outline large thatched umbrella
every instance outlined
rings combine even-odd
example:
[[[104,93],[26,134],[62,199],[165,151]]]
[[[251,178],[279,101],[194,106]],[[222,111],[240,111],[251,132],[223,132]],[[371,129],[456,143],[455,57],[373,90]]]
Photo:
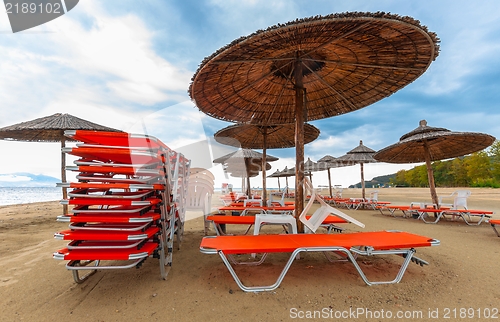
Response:
[[[349,162],[343,162],[334,157],[329,155],[326,155],[317,161],[318,165],[318,167],[322,170],[327,170],[328,172],[329,189],[330,197],[333,197],[333,194],[331,180],[331,174],[330,169],[332,168],[336,168],[351,165]]]
[[[376,151],[363,145],[362,140],[360,140],[360,144],[358,146],[337,159],[338,162],[342,162],[346,165],[360,164],[361,178],[362,194],[362,198],[365,199],[365,192],[364,169],[364,163],[373,163],[378,161],[372,156],[376,153]]]
[[[264,155],[256,151],[249,149],[243,149],[245,148],[236,150],[236,151],[220,157],[214,160],[213,159],[213,163],[218,163],[226,165],[229,167],[238,167],[232,172],[239,175],[246,172],[247,182],[247,195],[250,195],[250,176],[255,168],[259,171],[262,171],[262,162]],[[271,162],[279,159],[273,156],[267,155],[266,160]],[[266,167],[267,169],[267,163],[265,163]]]
[[[61,148],[65,148],[65,141],[74,141],[64,136],[64,130],[90,130],[103,131],[122,132],[122,131],[90,122],[68,114],[57,113],[53,115],[32,120],[0,128],[0,139],[15,141],[44,142],[61,142]],[[61,178],[62,182],[66,182],[66,176],[65,167],[66,163],[64,151],[61,154]],[[67,198],[67,189],[63,187],[63,198]],[[63,205],[63,212],[67,213],[67,205]]]
[[[266,163],[266,159],[267,149],[284,148],[295,147],[295,128],[293,124],[275,125],[265,125],[265,126],[249,124],[235,124],[220,130],[214,134],[215,139],[218,143],[234,146],[240,146],[249,149],[263,149],[262,164]],[[317,128],[312,125],[306,123],[304,126],[304,144],[312,142],[319,136],[320,132]],[[263,204],[267,204],[266,179],[266,169],[262,167],[263,188],[262,191]]]
[[[367,106],[389,96],[412,82],[425,72],[431,63],[439,54],[438,38],[413,18],[379,12],[375,13],[345,13],[301,19],[268,28],[238,39],[204,59],[193,78],[189,90],[189,94],[199,109],[210,116],[226,121],[266,125],[294,123],[296,128],[296,213],[297,219],[303,209],[304,198],[303,191],[304,132],[303,127],[305,122],[344,114]],[[297,224],[302,231],[301,221]]]
[[[410,163],[425,162],[427,167],[428,180],[431,193],[432,202],[439,206],[439,202],[435,187],[434,178],[431,161],[439,160],[457,157],[465,155],[482,150],[489,146],[495,141],[495,137],[487,134],[468,132],[453,132],[444,128],[429,127],[424,119],[419,122],[419,127],[401,137],[399,142],[382,149],[375,154],[374,158],[381,162],[398,163]]]

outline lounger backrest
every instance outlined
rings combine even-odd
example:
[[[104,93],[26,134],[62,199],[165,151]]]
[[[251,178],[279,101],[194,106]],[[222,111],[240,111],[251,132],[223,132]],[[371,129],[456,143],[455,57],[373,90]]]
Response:
[[[458,209],[461,207],[467,209],[467,198],[471,195],[471,191],[469,190],[456,190],[451,194],[447,196],[445,196],[439,197],[439,205],[442,206],[447,206],[452,208],[450,209]],[[446,203],[442,202],[446,199],[452,199],[454,203]]]
[[[195,184],[189,184],[187,194],[187,201],[186,210],[201,210],[204,214],[208,214],[210,211],[211,198],[213,193],[213,187],[202,183]]]
[[[274,192],[270,194],[269,202],[269,206],[273,204],[274,203],[278,203],[282,206],[284,206],[284,200],[287,188],[289,188],[286,186],[278,192]],[[279,195],[279,199],[275,199],[278,197]]]
[[[316,232],[317,228],[321,225],[328,215],[332,214],[344,219],[347,221],[357,225],[364,228],[365,226],[364,224],[333,207],[327,204],[320,196],[316,194],[312,185],[308,177],[304,177],[304,189],[306,194],[310,193],[311,197],[299,217],[300,221],[312,232]],[[309,219],[306,217],[308,213],[314,202],[314,201],[318,201],[320,203],[320,207],[311,215]]]

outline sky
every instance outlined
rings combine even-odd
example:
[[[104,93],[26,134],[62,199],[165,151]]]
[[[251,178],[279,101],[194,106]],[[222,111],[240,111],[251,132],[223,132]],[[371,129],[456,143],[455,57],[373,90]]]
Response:
[[[0,127],[59,113],[67,113],[100,124],[132,133],[143,133],[155,136],[172,148],[186,153],[193,161],[193,166],[207,166],[216,176],[216,188],[226,181],[240,187],[241,179],[225,176],[220,166],[213,166],[214,153],[231,152],[228,147],[206,148],[206,142],[213,143],[213,132],[232,124],[211,118],[199,111],[191,101],[187,91],[192,77],[203,59],[234,40],[270,26],[312,16],[354,11],[369,12],[382,11],[415,18],[440,38],[440,54],[421,77],[391,96],[362,109],[336,117],[310,122],[321,130],[320,138],[305,146],[305,156],[315,161],[326,155],[339,157],[357,146],[360,142],[376,151],[397,142],[402,135],[418,127],[419,121],[425,118],[429,126],[442,127],[455,131],[483,132],[500,139],[500,11],[496,0],[476,2],[457,0],[430,1],[368,0],[205,0],[146,0],[81,0],[77,6],[63,16],[39,26],[13,34],[6,12],[0,9]],[[27,172],[60,177],[60,145],[56,143],[32,143],[0,141],[0,174]],[[416,164],[399,164],[374,163],[364,165],[365,180],[413,168]],[[332,184],[347,186],[361,181],[359,165],[332,170]],[[268,150],[269,154],[280,158],[267,173],[294,166],[294,148]],[[326,171],[313,174],[313,185],[328,184]],[[255,177],[250,184],[255,187],[263,186],[261,177]],[[269,179],[268,187],[277,187],[277,179]]]

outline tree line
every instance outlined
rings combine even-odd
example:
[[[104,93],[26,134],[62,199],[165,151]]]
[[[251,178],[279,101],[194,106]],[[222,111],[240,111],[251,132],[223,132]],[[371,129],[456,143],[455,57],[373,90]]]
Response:
[[[500,188],[500,141],[496,140],[489,148],[472,154],[467,156],[455,158],[451,160],[432,162],[432,168],[434,173],[435,185],[438,187],[485,187]],[[425,164],[409,170],[401,170],[397,172],[395,178],[390,178],[390,184],[396,186],[424,187],[428,187],[427,169]]]

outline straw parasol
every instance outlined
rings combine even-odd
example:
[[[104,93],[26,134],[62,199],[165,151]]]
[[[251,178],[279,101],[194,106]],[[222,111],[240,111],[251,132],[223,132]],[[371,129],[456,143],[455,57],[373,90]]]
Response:
[[[330,197],[333,197],[333,194],[331,180],[331,176],[330,169],[332,168],[336,168],[350,165],[349,162],[343,162],[334,157],[329,155],[325,155],[325,156],[318,160],[317,162],[319,166],[319,168],[323,170],[327,170],[328,174],[329,188]]]
[[[399,142],[382,149],[375,154],[374,158],[381,162],[396,163],[410,163],[425,162],[427,167],[428,180],[431,193],[432,202],[439,207],[439,202],[435,187],[434,178],[431,161],[439,160],[457,157],[465,155],[482,150],[489,146],[495,141],[495,137],[487,134],[468,132],[453,132],[445,128],[429,127],[425,120],[420,120],[418,128],[402,136]]]
[[[295,128],[293,124],[273,125],[265,125],[265,126],[249,124],[235,124],[220,130],[214,134],[215,139],[218,143],[250,149],[263,149],[263,154],[262,163],[266,162],[267,149],[284,148],[295,147]],[[317,128],[312,125],[306,123],[304,126],[304,144],[312,142],[319,136],[320,132]],[[267,204],[266,179],[266,169],[262,166],[262,173],[263,183],[262,194],[263,204]]]
[[[92,130],[101,131],[122,132],[122,131],[94,123],[85,120],[68,114],[57,113],[52,115],[0,128],[0,139],[12,141],[47,142],[61,142],[61,148],[65,148],[65,141],[75,141],[64,136],[64,130]],[[62,182],[66,182],[65,164],[66,164],[65,155],[63,151],[61,154],[61,178]],[[63,187],[63,198],[67,199],[67,189]],[[67,213],[67,206],[63,204],[63,212]]]
[[[381,12],[373,13],[362,13],[355,12],[312,17],[270,27],[266,30],[260,30],[247,37],[241,37],[204,59],[193,77],[189,89],[189,95],[201,111],[215,118],[233,122],[267,125],[294,123],[296,130],[296,214],[298,218],[303,209],[304,198],[302,182],[303,178],[304,142],[303,126],[305,122],[344,114],[367,106],[389,96],[412,82],[425,72],[438,55],[439,48],[437,35],[430,32],[415,19]],[[303,227],[298,220],[299,230]]]
[[[263,162],[262,162],[264,155],[256,151],[250,149],[246,149],[242,148],[237,150],[236,151],[220,157],[214,160],[213,159],[213,163],[218,163],[232,167],[234,171],[228,171],[233,172],[238,176],[241,174],[246,172],[247,182],[247,195],[250,195],[250,174],[254,174],[257,169],[257,173],[261,171]],[[267,155],[266,160],[271,162],[276,161],[279,159],[276,157]],[[267,162],[265,167],[270,169],[270,166]]]
[[[278,180],[278,189],[281,190],[280,183],[280,179],[279,181],[281,171],[278,168],[274,173],[266,177],[271,178],[277,178]]]
[[[365,192],[364,169],[364,163],[373,163],[378,161],[372,156],[376,153],[376,151],[363,145],[362,140],[360,140],[360,144],[358,146],[337,159],[338,162],[342,162],[346,165],[360,164],[361,176],[362,194],[362,198],[365,199]]]

